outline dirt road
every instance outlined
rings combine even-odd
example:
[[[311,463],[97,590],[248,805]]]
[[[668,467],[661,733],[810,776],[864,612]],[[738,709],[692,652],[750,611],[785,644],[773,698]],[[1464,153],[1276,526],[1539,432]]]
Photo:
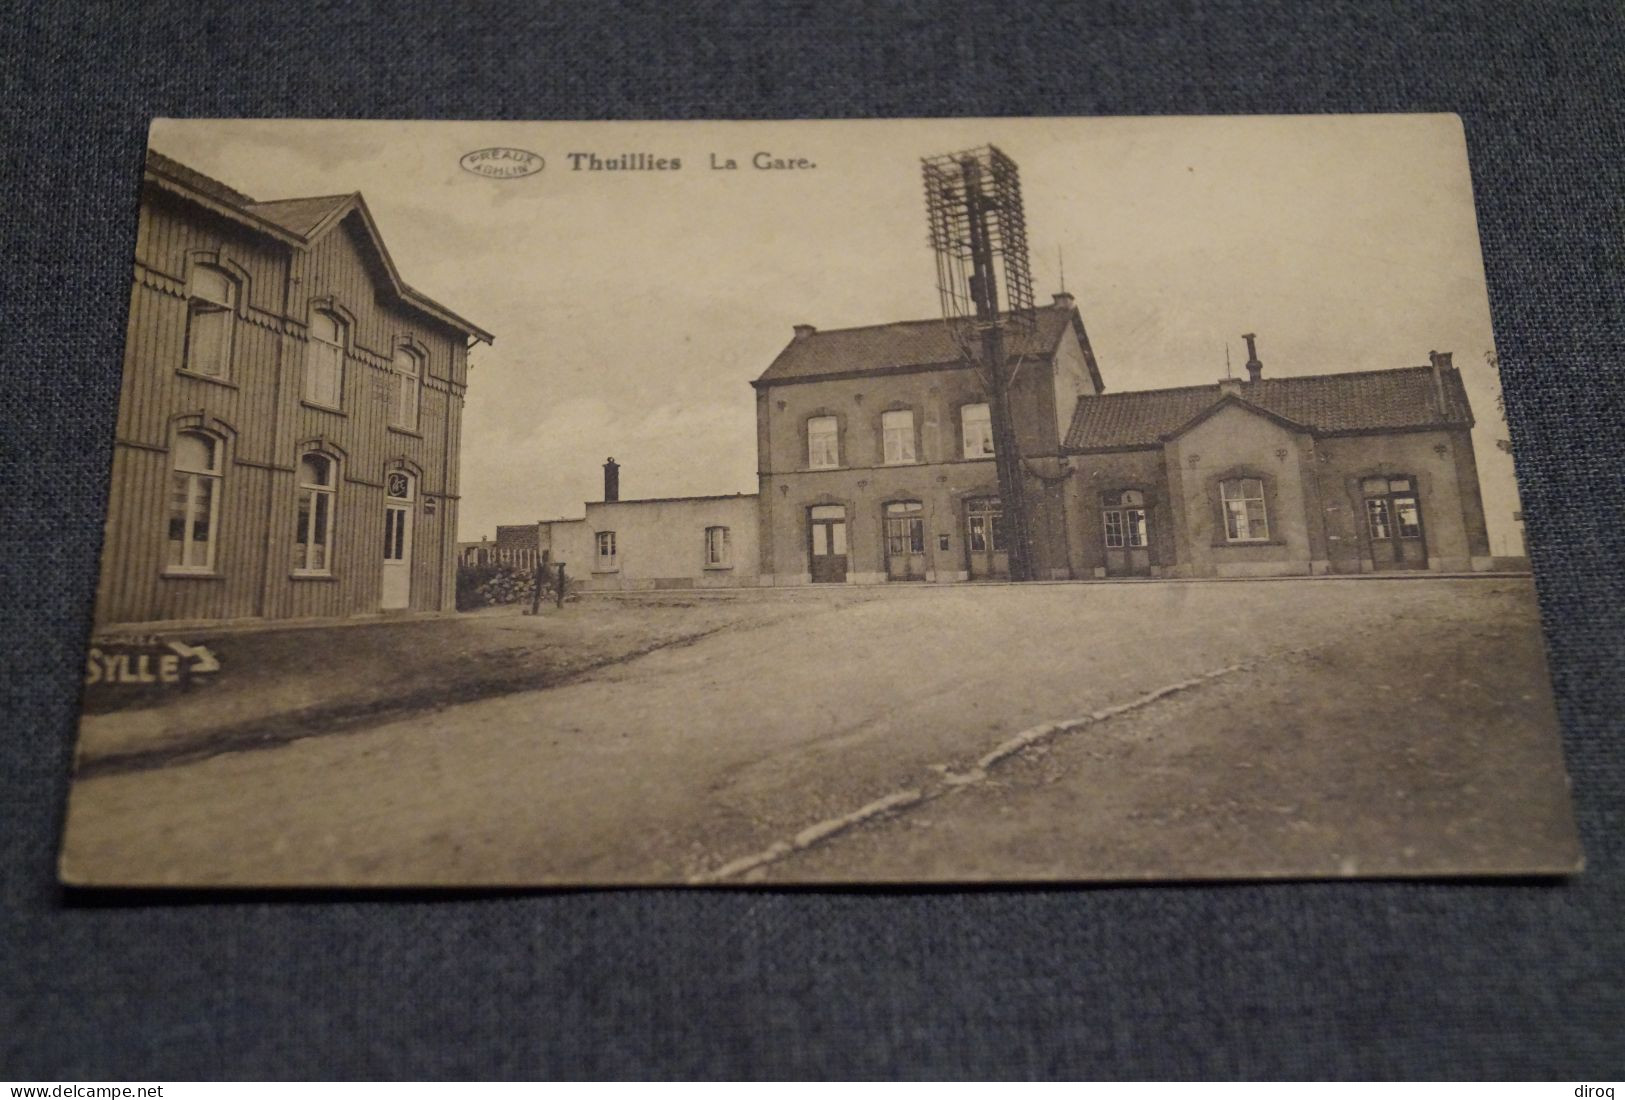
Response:
[[[1563,786],[1528,581],[1430,580],[920,588],[790,600],[771,594],[703,610],[710,628],[696,640],[586,671],[557,686],[514,690],[327,736],[83,780],[73,790],[63,871],[71,882],[269,885],[623,883],[688,881],[898,791],[936,789],[1011,735],[1038,724],[1085,715],[1227,665],[1247,662],[1254,671],[1212,681],[1134,711],[1133,723],[1162,723],[1160,736],[1123,723],[1107,742],[1083,739],[1047,752],[1108,751],[1092,769],[1069,768],[1066,781],[1044,782],[1030,749],[963,792],[840,834],[752,872],[775,879],[966,879],[1009,872],[1035,877],[1134,877],[1165,865],[1185,817],[1202,820],[1219,811],[1214,777],[1267,766],[1270,786],[1239,793],[1248,815],[1268,796],[1281,822],[1305,821],[1301,845],[1282,843],[1291,830],[1217,831],[1234,871],[1410,873],[1446,865],[1487,844],[1470,806],[1535,808],[1545,815],[1520,857],[1537,866],[1574,859]],[[1437,813],[1401,815],[1398,826],[1345,832],[1341,818],[1307,811],[1338,802],[1355,807],[1349,819],[1394,818],[1391,804],[1370,802],[1398,774],[1407,804],[1437,804]],[[988,815],[1049,823],[1034,834],[986,827]],[[1437,693],[1424,676],[1470,678],[1472,687]],[[1077,799],[1119,810],[1078,815]],[[1461,723],[1455,709],[1477,699]]]

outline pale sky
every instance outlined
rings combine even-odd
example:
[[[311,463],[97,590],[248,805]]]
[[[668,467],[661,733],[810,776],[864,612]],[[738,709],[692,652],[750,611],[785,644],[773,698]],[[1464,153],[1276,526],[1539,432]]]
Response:
[[[1239,334],[1254,331],[1267,376],[1426,365],[1430,349],[1454,352],[1479,422],[1475,442],[1494,552],[1516,552],[1516,488],[1495,404],[1498,382],[1484,357],[1494,347],[1463,134],[1453,115],[1244,118],[905,120],[816,122],[465,122],[158,120],[150,133],[152,147],[261,200],[362,191],[401,274],[414,287],[496,335],[495,346],[474,348],[464,423],[460,539],[494,533],[494,525],[581,514],[582,501],[599,497],[604,457],[620,461],[623,498],[755,491],[754,379],[804,322],[826,329],[937,316],[936,272],[926,236],[919,158],[993,142],[1020,165],[1038,302],[1059,289],[1059,253],[1110,391],[1207,383],[1224,375],[1226,343],[1238,375],[1247,356]],[[491,146],[519,147],[546,158],[543,171],[523,178],[487,179],[459,168],[461,154]],[[573,171],[569,152],[680,158],[678,171]],[[811,170],[753,170],[754,153],[813,161]],[[739,170],[711,170],[712,154]]]

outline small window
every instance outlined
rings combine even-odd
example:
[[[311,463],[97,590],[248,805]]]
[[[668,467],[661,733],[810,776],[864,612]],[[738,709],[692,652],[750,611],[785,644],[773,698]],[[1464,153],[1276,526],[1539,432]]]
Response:
[[[1228,542],[1255,542],[1269,540],[1269,532],[1262,480],[1254,478],[1238,478],[1221,482],[1221,492]]]
[[[316,311],[312,313],[308,334],[306,368],[303,397],[308,402],[334,409],[342,408],[346,326],[342,320],[334,314],[324,311]]]
[[[600,571],[614,571],[617,567],[617,554],[616,533],[612,531],[602,531],[596,533],[596,547],[595,570]]]
[[[984,403],[963,406],[961,410],[963,443],[963,454],[966,459],[973,459],[989,457],[994,456],[994,445],[989,406]]]
[[[882,419],[884,462],[888,464],[903,464],[916,462],[914,415],[911,410],[897,410],[884,413]]]
[[[810,417],[807,422],[808,456],[808,466],[813,469],[835,468],[839,466],[839,426],[837,418],[832,416]]]
[[[318,452],[309,452],[302,456],[299,467],[295,537],[292,567],[294,573],[304,575],[329,575],[331,570],[332,533],[334,526],[334,502],[336,486],[336,465],[333,459]]]
[[[415,431],[418,427],[422,368],[420,357],[410,349],[403,347],[396,350],[393,362],[390,422],[393,426]]]
[[[238,287],[236,282],[221,268],[200,264],[192,268],[188,285],[188,315],[185,354],[185,368],[188,372],[218,379],[229,378]]]
[[[730,529],[723,526],[707,527],[705,534],[705,564],[712,568],[722,568],[731,565]]]
[[[222,475],[222,443],[217,437],[197,431],[184,431],[177,434],[172,451],[171,499],[167,529],[166,571],[174,573],[209,573],[214,567],[218,515]]]

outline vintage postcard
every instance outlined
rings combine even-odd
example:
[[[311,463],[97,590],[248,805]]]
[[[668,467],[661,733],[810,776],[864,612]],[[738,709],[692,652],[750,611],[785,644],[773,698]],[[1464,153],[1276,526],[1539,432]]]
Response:
[[[60,875],[75,886],[409,886],[1018,882],[1574,873],[1581,865],[1504,421],[1464,133],[1454,115],[1345,117],[580,123],[159,120],[129,182],[138,226],[105,539]]]

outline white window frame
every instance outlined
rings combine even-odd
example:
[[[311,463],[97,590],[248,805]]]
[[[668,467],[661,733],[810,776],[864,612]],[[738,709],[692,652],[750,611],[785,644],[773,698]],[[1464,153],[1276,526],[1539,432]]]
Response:
[[[1264,543],[1270,541],[1266,486],[1262,478],[1243,476],[1220,481],[1221,508],[1224,519],[1226,540],[1231,543]],[[1262,532],[1256,534],[1254,519],[1249,505],[1256,502],[1258,506],[1257,526]],[[1256,496],[1247,493],[1248,483],[1257,484],[1258,491]],[[1236,486],[1233,496],[1231,486]]]
[[[425,372],[423,357],[411,347],[400,345],[395,349],[392,364],[390,416],[389,426],[417,432],[419,425],[422,381]]]
[[[230,380],[234,346],[236,310],[240,288],[238,280],[228,271],[214,264],[199,263],[192,266],[188,283],[187,320],[183,370],[189,374],[221,381]],[[217,345],[218,362],[216,370],[204,369],[207,365],[198,363],[199,350],[203,345],[204,328],[218,324],[220,331],[214,334]],[[214,292],[204,284],[211,279],[218,279],[224,291]]]
[[[963,457],[967,459],[980,459],[995,457],[990,405],[986,403],[972,403],[961,407],[961,420]]]
[[[814,416],[807,419],[806,424],[808,469],[832,469],[840,467],[840,422],[836,416]]]
[[[595,549],[594,572],[613,572],[618,570],[618,555],[617,536],[615,530],[603,530],[595,533]]]
[[[888,410],[882,414],[883,463],[888,465],[909,464],[917,463],[915,436],[915,417],[912,409]]]
[[[338,461],[333,456],[317,450],[308,450],[301,453],[297,471],[294,556],[292,571],[295,576],[331,576],[337,501]],[[312,457],[326,463],[326,483],[307,480],[305,476],[305,462]],[[315,536],[319,525],[324,537],[318,542]]]
[[[312,311],[311,323],[307,332],[307,346],[302,394],[304,402],[323,408],[342,412],[345,375],[346,346],[348,342],[348,324],[343,317],[331,310],[320,309]],[[318,319],[332,323],[336,333],[336,342],[318,334]]]
[[[1003,516],[1002,501],[995,497],[976,497],[967,501],[966,510],[967,529],[966,534],[968,551],[975,553],[997,553],[1006,551],[1003,542]],[[983,545],[977,546],[979,540]]]
[[[709,569],[726,569],[732,567],[731,554],[731,532],[727,526],[708,526],[705,530],[705,567]]]
[[[224,439],[212,433],[195,429],[183,429],[175,434],[176,445],[182,438],[193,437],[204,442],[209,448],[209,463],[206,468],[184,466],[177,447],[172,447],[171,468],[171,497],[166,529],[165,573],[172,575],[210,575],[214,573],[218,542],[220,503],[223,487]],[[178,563],[170,558],[177,541],[172,536],[177,519],[181,525]],[[176,490],[184,490],[184,500],[176,515]],[[201,519],[207,536],[201,542],[195,537]],[[194,548],[202,545],[202,561],[195,560]],[[206,505],[200,498],[207,495]]]

